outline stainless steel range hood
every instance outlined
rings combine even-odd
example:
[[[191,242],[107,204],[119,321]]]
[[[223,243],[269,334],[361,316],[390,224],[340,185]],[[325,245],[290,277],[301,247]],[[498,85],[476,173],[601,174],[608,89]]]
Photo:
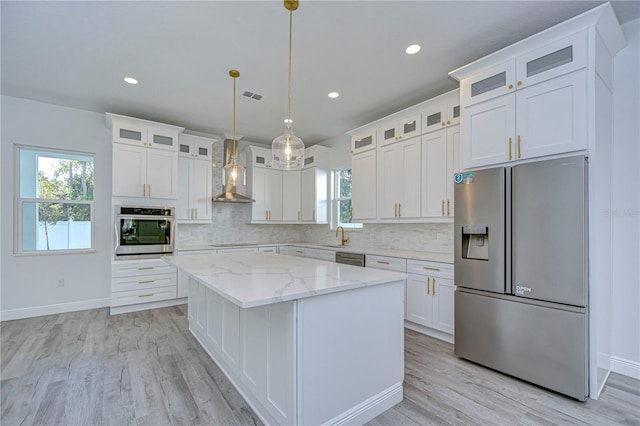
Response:
[[[238,192],[238,188],[234,185],[225,185],[224,192],[218,195],[213,197],[212,201],[216,202],[239,203],[248,203],[255,202],[255,200],[245,195]],[[224,158],[223,167],[231,162],[231,157],[234,152],[234,143],[233,139],[224,139]]]

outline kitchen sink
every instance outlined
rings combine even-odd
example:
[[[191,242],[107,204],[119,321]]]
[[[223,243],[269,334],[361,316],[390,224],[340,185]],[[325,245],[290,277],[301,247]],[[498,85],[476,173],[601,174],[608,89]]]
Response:
[[[319,247],[334,248],[340,248],[345,249],[346,247],[347,246],[343,246],[336,244],[332,245],[328,244],[314,244]]]

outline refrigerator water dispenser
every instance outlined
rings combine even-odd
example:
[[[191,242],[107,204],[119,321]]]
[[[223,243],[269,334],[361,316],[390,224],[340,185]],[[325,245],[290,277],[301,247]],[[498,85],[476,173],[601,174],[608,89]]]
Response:
[[[462,226],[462,257],[466,259],[485,260],[485,261],[489,260],[488,253],[489,255],[489,241],[488,226],[485,224],[471,224]]]

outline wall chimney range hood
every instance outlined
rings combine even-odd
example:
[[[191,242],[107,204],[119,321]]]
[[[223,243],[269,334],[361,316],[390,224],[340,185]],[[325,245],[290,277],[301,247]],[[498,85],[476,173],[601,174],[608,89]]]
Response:
[[[218,195],[213,197],[212,201],[215,202],[240,203],[250,203],[255,202],[255,200],[247,196],[240,193],[236,185],[226,184],[225,183],[224,192]],[[223,167],[231,162],[231,156],[234,155],[234,139],[224,139],[224,162]],[[224,177],[223,175],[223,181],[228,181]]]

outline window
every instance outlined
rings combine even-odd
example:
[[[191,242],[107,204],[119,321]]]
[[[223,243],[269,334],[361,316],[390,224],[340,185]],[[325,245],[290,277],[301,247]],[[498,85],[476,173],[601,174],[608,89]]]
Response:
[[[362,223],[352,223],[351,218],[351,169],[345,169],[343,170],[336,170],[332,173],[333,189],[332,224],[334,229],[338,226],[342,226],[345,228],[357,229],[362,228]]]
[[[69,251],[86,251],[94,248],[94,162],[93,155],[24,147],[18,147],[16,157],[18,195],[16,209],[16,253],[57,253]]]

